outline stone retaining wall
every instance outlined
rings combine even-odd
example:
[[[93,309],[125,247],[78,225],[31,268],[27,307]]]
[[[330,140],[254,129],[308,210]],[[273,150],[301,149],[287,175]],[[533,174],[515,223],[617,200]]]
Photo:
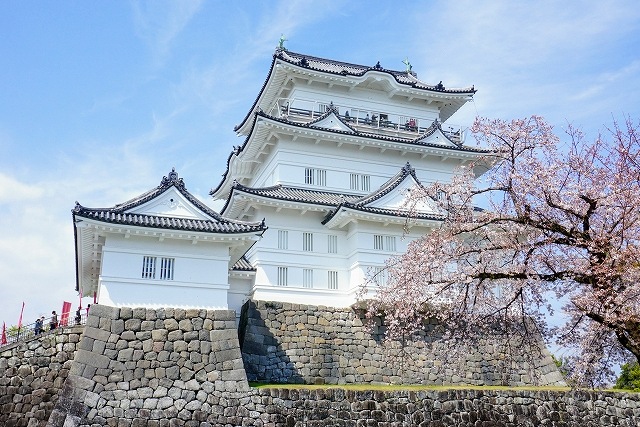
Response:
[[[238,342],[235,312],[229,310],[219,311],[172,309],[117,308],[92,305],[82,338],[65,384],[47,425],[51,427],[92,426],[146,426],[149,420],[171,420],[172,425],[196,425],[212,416],[212,395],[215,390],[220,395],[249,391]]]
[[[122,309],[93,305],[83,335],[70,331],[45,337],[4,350],[0,355],[1,426],[41,426],[60,427],[171,427],[254,426],[258,427],[347,426],[359,427],[442,426],[476,427],[547,426],[553,427],[640,426],[640,394],[586,391],[475,390],[419,391],[356,391],[340,389],[307,389],[249,388],[243,367],[234,313],[230,311],[163,309]]]
[[[15,343],[0,349],[0,425],[9,427],[38,426],[45,425],[57,400],[59,392],[68,374],[82,331],[82,327],[71,327],[58,330],[24,342]]]
[[[501,385],[564,385],[563,379],[549,353],[540,341],[523,345],[515,340],[486,339],[461,351],[450,347],[440,339],[436,323],[427,325],[424,331],[401,345],[384,341],[384,324],[380,318],[374,320],[373,330],[354,310],[275,302],[249,301],[243,307],[240,330],[243,358],[249,380],[271,383],[322,383],[333,384],[366,383]]]
[[[243,405],[244,413],[256,411],[254,416],[247,420],[246,414],[242,424],[231,425],[300,427],[305,426],[329,426],[406,427],[410,426],[431,427],[455,426],[460,427],[514,427],[518,426],[583,427],[609,426],[630,427],[640,426],[640,394],[590,391],[555,391],[504,390],[496,391],[470,390],[424,391],[349,391],[337,388],[312,390],[260,389],[254,393],[250,404]]]

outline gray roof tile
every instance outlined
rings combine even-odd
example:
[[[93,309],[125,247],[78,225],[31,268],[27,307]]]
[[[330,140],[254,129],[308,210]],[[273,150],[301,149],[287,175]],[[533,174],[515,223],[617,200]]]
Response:
[[[72,211],[74,217],[81,217],[107,223],[165,229],[212,233],[242,233],[263,231],[267,229],[264,223],[256,223],[233,220],[225,218],[202,203],[186,190],[183,180],[174,170],[163,178],[159,186],[139,196],[110,208],[91,208],[85,207],[76,202],[76,206]],[[175,187],[186,199],[202,212],[212,218],[207,220],[129,213],[128,211],[149,201],[159,196],[171,187]]]

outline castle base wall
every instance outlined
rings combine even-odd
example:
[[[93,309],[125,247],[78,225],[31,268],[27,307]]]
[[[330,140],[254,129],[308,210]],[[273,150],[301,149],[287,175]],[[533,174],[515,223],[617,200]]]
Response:
[[[551,427],[616,426],[640,426],[640,393],[602,392],[598,391],[490,390],[471,389],[380,391],[327,388],[313,389],[249,388],[243,367],[234,312],[220,311],[168,309],[125,309],[94,305],[91,309],[83,335],[75,328],[0,350],[0,409],[2,426],[53,427],[179,427],[254,426],[258,427],[347,426],[396,427],[405,426],[500,426],[543,425]]]
[[[384,338],[385,324],[382,318],[371,319],[371,324],[353,309],[274,302],[248,301],[243,307],[240,326],[241,344],[248,380],[275,383],[337,384],[366,383],[445,385],[504,385],[515,386],[538,385],[564,385],[564,381],[549,353],[539,339],[523,343],[517,338],[496,337],[483,339],[466,347],[451,346],[442,337],[441,328],[434,322],[426,325],[424,330],[402,342],[390,342]]]

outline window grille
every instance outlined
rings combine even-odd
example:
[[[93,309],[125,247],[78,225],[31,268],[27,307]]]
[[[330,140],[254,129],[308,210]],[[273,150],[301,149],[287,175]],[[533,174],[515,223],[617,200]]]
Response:
[[[278,276],[277,281],[277,285],[280,286],[288,286],[288,267],[278,267],[277,270]]]
[[[337,250],[338,240],[336,235],[328,235],[328,245],[327,252],[330,253],[334,253],[334,254],[338,252]]]
[[[303,287],[306,288],[313,288],[313,270],[311,269],[303,269]]]
[[[374,283],[379,286],[384,285],[386,285],[388,280],[388,275],[387,271],[385,267],[374,267],[373,270],[373,276],[372,278]]]
[[[142,273],[141,277],[145,279],[155,279],[156,257],[144,256],[143,259]]]
[[[384,240],[382,235],[374,235],[374,242],[373,246],[375,250],[384,250]]]
[[[278,249],[288,249],[288,231],[284,230],[278,230]]]
[[[162,280],[173,280],[175,259],[173,258],[161,258],[160,279]]]
[[[385,236],[385,250],[388,251],[396,251],[396,237],[394,236]]]
[[[320,186],[326,186],[326,170],[322,169],[309,168],[305,168],[305,184]]]
[[[303,251],[313,251],[313,233],[305,232],[303,234]]]
[[[394,252],[396,251],[396,237],[394,236],[374,235],[374,242],[373,246],[375,250]]]
[[[350,176],[350,189],[354,190],[363,191],[370,191],[370,175],[367,175],[351,173]]]
[[[333,290],[337,290],[338,288],[338,272],[336,271],[328,271],[328,288]]]

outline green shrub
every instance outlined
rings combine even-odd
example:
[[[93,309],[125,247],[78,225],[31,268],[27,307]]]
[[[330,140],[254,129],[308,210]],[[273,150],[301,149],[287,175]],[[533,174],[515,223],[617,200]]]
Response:
[[[640,365],[636,362],[634,363],[629,363],[622,365],[621,369],[621,373],[616,382],[614,389],[620,389],[636,391],[640,391]]]

